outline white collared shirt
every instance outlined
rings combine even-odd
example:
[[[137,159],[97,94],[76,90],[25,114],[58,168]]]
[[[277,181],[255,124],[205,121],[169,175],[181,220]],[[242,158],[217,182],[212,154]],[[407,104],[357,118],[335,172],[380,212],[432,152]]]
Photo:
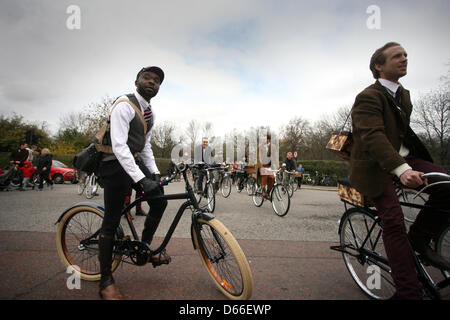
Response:
[[[127,173],[135,183],[145,177],[144,173],[139,169],[131,152],[127,144],[130,123],[137,113],[130,104],[126,102],[119,102],[112,112],[110,121],[111,131],[110,131],[112,147],[114,153],[119,162]],[[150,141],[152,129],[147,132],[144,149],[140,152],[140,156],[144,163],[151,173],[159,173],[151,147]],[[136,90],[134,93],[139,103],[142,113],[144,113],[145,109],[150,105]],[[155,114],[154,110],[152,109],[153,119],[154,121]],[[127,96],[123,96],[119,98],[126,97]]]
[[[384,78],[379,78],[378,80],[384,87],[388,89],[388,91],[394,98],[396,97],[396,93],[400,85],[399,83],[395,83],[389,80],[383,79]]]
[[[395,99],[396,93],[400,85],[399,83],[395,83],[391,81],[381,78],[377,79],[380,83],[382,85],[387,89],[388,93],[392,95]],[[402,174],[407,170],[412,168],[406,163],[404,164],[403,164],[391,171],[392,174],[394,174],[399,177]],[[409,154],[409,149],[405,147],[402,142],[399,152],[400,156],[405,157]]]

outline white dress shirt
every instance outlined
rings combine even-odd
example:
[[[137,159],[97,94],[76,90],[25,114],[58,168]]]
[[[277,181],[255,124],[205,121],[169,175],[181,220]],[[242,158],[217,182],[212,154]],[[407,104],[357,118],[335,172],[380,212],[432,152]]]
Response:
[[[111,114],[110,124],[111,130],[110,130],[112,149],[119,162],[127,173],[135,183],[145,177],[144,173],[139,168],[127,144],[130,123],[136,114],[134,109],[128,102],[121,102],[116,105]],[[140,156],[144,163],[151,173],[160,174],[156,164],[150,142],[152,130],[149,130],[146,135],[146,139],[144,149],[140,152]],[[150,104],[136,91],[134,93],[139,103],[139,106],[143,114],[145,110]],[[152,109],[153,119],[154,121],[155,114],[154,110]],[[126,97],[125,95],[120,98]]]
[[[396,93],[400,85],[399,83],[395,83],[391,81],[381,78],[377,80],[387,89],[388,93],[392,95],[395,99]],[[395,174],[398,178],[399,177],[407,170],[412,168],[406,163],[404,163],[390,172],[391,174]],[[402,142],[399,152],[400,156],[405,157],[409,154],[409,149],[406,148]]]

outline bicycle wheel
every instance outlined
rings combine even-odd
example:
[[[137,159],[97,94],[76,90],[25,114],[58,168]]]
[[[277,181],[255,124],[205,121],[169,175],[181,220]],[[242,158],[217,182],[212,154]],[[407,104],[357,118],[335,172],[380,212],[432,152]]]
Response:
[[[89,175],[86,179],[85,194],[86,198],[89,199],[93,198],[92,185],[92,183],[93,175]]]
[[[250,196],[252,196],[254,193],[256,189],[256,179],[252,178],[254,177],[249,177],[247,181],[246,187],[247,193]]]
[[[58,255],[63,263],[66,267],[73,266],[78,266],[81,279],[92,281],[100,280],[100,267],[98,257],[98,236],[97,232],[100,228],[103,220],[103,212],[95,208],[88,206],[79,206],[71,209],[64,215],[59,224],[57,230],[56,239]],[[111,271],[114,272],[117,268],[121,260],[121,255],[114,255]]]
[[[227,176],[223,178],[221,185],[221,193],[224,198],[226,198],[230,195],[232,186],[231,184],[231,180],[229,176]]]
[[[86,184],[85,182],[79,182],[77,185],[77,193],[78,195],[82,195],[85,190]]]
[[[420,195],[414,199],[415,191],[403,190],[403,192],[399,194],[398,199],[402,202],[412,203],[413,204],[424,205],[426,201],[425,195]],[[402,209],[406,226],[409,228],[409,227],[415,220],[417,216],[421,209],[406,206],[402,206]]]
[[[345,212],[341,220],[340,233],[340,242],[344,262],[350,274],[356,283],[370,298],[383,300],[391,298],[395,294],[395,289],[389,266],[387,260],[381,236],[382,232],[380,222],[369,212],[363,211],[359,208],[351,208]]]
[[[294,192],[293,186],[291,184],[287,184],[285,187],[288,193],[289,197],[292,197]]]
[[[273,209],[278,216],[284,216],[288,213],[290,206],[290,197],[287,190],[284,186],[279,184],[275,184],[272,189],[271,193],[271,197],[272,205]]]
[[[253,289],[253,281],[249,265],[244,253],[236,240],[227,228],[221,222],[216,219],[208,220],[198,219],[199,228],[198,233],[194,230],[192,230],[193,241],[201,259],[203,264],[219,290],[227,297],[234,300],[245,300],[251,297]]]
[[[298,183],[296,178],[294,179],[290,182],[290,185],[294,192],[298,190]]]
[[[214,190],[213,183],[209,182],[208,181],[206,189],[206,193],[207,207],[211,213],[214,212],[215,208],[215,194]]]
[[[260,207],[263,203],[264,201],[264,197],[262,195],[262,188],[263,187],[259,186],[254,193],[252,197],[253,202],[256,207]]]
[[[436,246],[436,252],[442,256],[442,257],[448,261],[450,261],[450,226],[447,226],[441,234],[437,237]],[[450,272],[448,271],[442,271],[443,275],[447,278],[449,278],[450,276]]]

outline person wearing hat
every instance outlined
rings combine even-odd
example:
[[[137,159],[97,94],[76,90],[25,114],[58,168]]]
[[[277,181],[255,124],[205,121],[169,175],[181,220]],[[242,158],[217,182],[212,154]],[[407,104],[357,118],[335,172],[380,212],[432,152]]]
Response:
[[[111,268],[113,255],[114,237],[120,222],[122,208],[131,186],[138,192],[157,195],[163,193],[163,188],[159,186],[160,173],[156,165],[150,142],[151,134],[155,116],[154,111],[150,103],[152,98],[158,93],[160,86],[164,79],[164,72],[157,66],[143,68],[138,72],[135,82],[136,89],[134,93],[119,97],[111,108],[110,127],[110,142],[113,154],[104,154],[99,166],[99,177],[104,189],[105,214],[99,236],[99,259],[101,276],[100,285],[100,296],[106,300],[116,300],[122,298],[113,278]],[[146,218],[141,240],[150,244],[167,205],[167,200],[157,199],[148,202],[150,210]],[[159,264],[166,264],[170,262],[170,258],[165,252],[158,257],[152,257],[151,262]],[[139,109],[142,114],[137,114]]]

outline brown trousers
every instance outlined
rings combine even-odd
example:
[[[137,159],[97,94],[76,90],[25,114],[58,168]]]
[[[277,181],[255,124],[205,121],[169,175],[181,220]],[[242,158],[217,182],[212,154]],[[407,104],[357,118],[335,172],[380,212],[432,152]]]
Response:
[[[383,240],[386,252],[392,272],[392,276],[394,281],[399,298],[406,299],[421,299],[422,295],[421,286],[418,279],[408,238],[404,222],[404,218],[400,204],[393,183],[389,183],[384,192],[381,196],[374,199],[375,205],[382,222],[383,228]],[[430,214],[425,210],[421,210],[410,229],[410,233],[413,233],[428,241],[442,229],[445,224],[447,218],[434,214]],[[428,192],[429,198],[425,204],[436,208],[450,209],[450,184],[431,187]],[[431,172],[441,172],[446,173],[445,169],[438,165],[412,156],[408,156],[404,159],[414,170],[426,173]],[[430,179],[429,183],[434,182]]]

